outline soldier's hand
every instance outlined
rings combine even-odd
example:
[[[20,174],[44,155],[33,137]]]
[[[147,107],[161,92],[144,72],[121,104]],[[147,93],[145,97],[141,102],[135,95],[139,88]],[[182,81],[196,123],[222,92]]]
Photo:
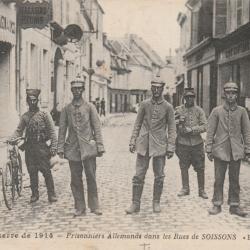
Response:
[[[192,132],[192,128],[190,127],[185,127],[185,133],[191,133]]]
[[[130,144],[129,147],[130,152],[133,153],[135,152],[136,148],[134,144]]]
[[[52,149],[50,149],[50,152],[51,156],[55,156],[56,154],[56,150]]]
[[[174,153],[174,152],[167,151],[166,153],[167,159],[169,159],[173,157]]]
[[[64,153],[58,153],[58,156],[62,159],[64,159]]]
[[[100,157],[104,156],[103,155],[103,152],[98,152],[97,156]]]
[[[211,161],[213,161],[214,157],[213,158],[212,152],[208,152],[207,155],[208,159]]]
[[[250,163],[250,154],[245,154],[245,159],[243,159],[249,163]]]

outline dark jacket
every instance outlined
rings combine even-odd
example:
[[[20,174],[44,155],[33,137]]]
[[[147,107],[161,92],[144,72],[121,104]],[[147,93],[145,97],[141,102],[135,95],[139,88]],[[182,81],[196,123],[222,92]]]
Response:
[[[184,145],[191,146],[197,145],[203,143],[203,140],[200,133],[204,133],[206,130],[207,122],[205,114],[203,110],[203,109],[198,106],[194,106],[189,108],[185,107],[185,105],[183,105],[176,108],[176,116],[181,116],[184,118],[184,122],[182,124],[178,124],[177,127],[178,127],[177,132],[177,143]],[[192,129],[191,133],[186,134],[182,132],[181,126],[188,127]]]

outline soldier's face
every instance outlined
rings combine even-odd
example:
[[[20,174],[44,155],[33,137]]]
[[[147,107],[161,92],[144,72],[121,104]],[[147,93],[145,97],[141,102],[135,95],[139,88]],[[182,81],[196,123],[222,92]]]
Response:
[[[38,103],[38,98],[35,96],[28,96],[27,99],[28,104],[31,109],[33,109],[37,107]]]
[[[227,101],[229,104],[233,104],[236,103],[237,99],[237,92],[235,91],[228,91],[228,90],[224,92],[225,94],[226,103]]]
[[[161,86],[151,86],[151,90],[154,98],[157,98],[161,96],[163,91],[163,87]]]
[[[71,91],[73,95],[73,97],[77,99],[82,97],[82,95],[84,88],[82,87],[73,87],[72,86]]]
[[[185,97],[186,105],[187,107],[191,107],[194,106],[194,98],[195,100],[194,96],[187,96]]]

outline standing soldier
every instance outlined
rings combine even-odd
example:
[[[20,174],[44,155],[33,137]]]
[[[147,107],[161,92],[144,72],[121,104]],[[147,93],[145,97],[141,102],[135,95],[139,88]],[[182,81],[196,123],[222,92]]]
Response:
[[[102,156],[105,150],[104,149],[101,131],[101,126],[95,106],[93,104],[86,101],[81,97],[84,90],[84,81],[77,79],[71,82],[71,91],[73,95],[73,99],[71,103],[66,106],[61,113],[58,140],[58,153],[61,159],[64,157],[69,160],[69,164],[71,173],[71,187],[74,198],[75,206],[75,211],[74,216],[85,215],[86,209],[83,184],[82,179],[82,172],[84,168],[87,182],[88,200],[88,205],[92,214],[101,215],[102,213],[99,207],[96,178],[96,156]],[[68,130],[68,136],[65,142],[65,138]]]
[[[178,195],[179,197],[189,195],[190,191],[189,186],[189,175],[188,170],[192,163],[194,169],[197,173],[199,196],[203,198],[203,199],[207,199],[208,197],[204,189],[205,181],[204,173],[205,165],[205,156],[203,139],[200,134],[206,131],[206,117],[204,111],[199,106],[195,105],[194,101],[195,97],[194,88],[186,88],[184,92],[184,96],[185,104],[181,106],[176,108],[176,115],[179,121],[177,123],[177,136],[176,153],[179,159],[179,163],[181,171],[182,183],[182,188]]]
[[[131,207],[126,210],[127,214],[135,213],[140,211],[140,201],[143,189],[144,181],[147,170],[149,166],[149,162],[151,157],[153,158],[153,168],[155,179],[154,178],[153,199],[153,211],[157,213],[161,212],[160,205],[160,199],[163,188],[164,177],[165,157],[169,159],[173,156],[175,148],[176,130],[176,126],[174,116],[174,111],[171,105],[166,101],[162,97],[163,88],[165,84],[158,79],[154,79],[151,83],[152,98],[144,101],[141,104],[138,112],[129,146],[131,154],[137,151],[136,168],[136,173],[133,179],[133,188],[132,203]]]
[[[248,116],[246,111],[244,108],[237,105],[237,99],[238,87],[236,83],[232,82],[228,82],[224,86],[225,103],[224,104],[213,109],[208,121],[208,127],[206,145],[206,150],[208,158],[212,162],[214,158],[215,175],[214,192],[212,201],[214,206],[209,210],[209,214],[215,215],[221,212],[221,206],[223,203],[223,189],[226,170],[229,168],[229,184],[228,203],[230,207],[229,213],[244,217],[248,214],[239,207],[240,201],[240,196],[239,198],[240,191],[239,178],[241,161],[245,156],[248,160],[250,156],[250,125]]]
[[[54,183],[50,167],[50,158],[56,154],[57,140],[54,125],[54,123],[50,114],[46,112],[39,110],[38,103],[38,97],[40,93],[40,89],[26,89],[27,97],[27,102],[29,106],[29,111],[25,113],[21,116],[20,122],[12,138],[21,137],[26,128],[25,139],[25,159],[28,171],[30,178],[30,185],[32,193],[30,203],[36,202],[39,198],[38,183],[38,171],[41,171],[45,179],[47,189],[48,197],[49,202],[53,202],[57,201],[54,188]],[[47,141],[50,141],[50,146],[47,145]]]

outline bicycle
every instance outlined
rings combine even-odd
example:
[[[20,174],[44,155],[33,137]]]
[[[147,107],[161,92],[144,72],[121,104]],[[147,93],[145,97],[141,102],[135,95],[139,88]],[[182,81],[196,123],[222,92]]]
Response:
[[[25,138],[19,137],[18,138],[4,141],[0,141],[1,142],[6,144],[7,146],[7,160],[4,164],[4,166],[0,169],[0,173],[2,177],[2,187],[3,195],[6,207],[10,210],[14,207],[13,206],[16,196],[16,192],[19,198],[20,198],[23,187],[23,181],[22,160],[19,151],[18,143]]]

